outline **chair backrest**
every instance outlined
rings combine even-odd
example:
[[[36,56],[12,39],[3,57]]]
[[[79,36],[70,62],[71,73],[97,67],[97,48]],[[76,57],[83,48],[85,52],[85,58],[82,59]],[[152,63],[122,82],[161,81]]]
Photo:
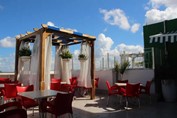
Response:
[[[8,109],[13,109],[11,108],[15,109],[18,108],[22,108],[22,106],[20,102],[15,102],[17,101],[13,102],[10,102],[0,105],[0,112],[1,112]]]
[[[50,84],[50,88],[51,90],[55,90],[59,91],[60,87],[60,83],[56,82],[51,82]]]
[[[140,92],[140,83],[134,84],[127,83],[126,88],[126,96],[130,97],[134,97],[134,96],[138,97]]]
[[[111,87],[111,86],[109,82],[110,81],[106,81],[106,84],[109,91]]]
[[[12,109],[14,110],[10,110],[0,113],[0,118],[27,118],[27,113],[25,109]]]
[[[33,91],[34,89],[34,85],[30,85],[26,86],[16,86],[17,92],[19,93],[29,91]]]
[[[68,92],[73,92],[74,90],[71,84],[61,84],[59,88],[59,91]]]
[[[27,114],[26,110],[22,109],[21,103],[19,102],[10,102],[0,105],[0,118],[27,118]]]
[[[77,77],[73,77],[71,78],[70,79],[70,84],[72,85],[76,85],[77,83]]]
[[[10,83],[12,81],[8,78],[0,78],[0,83]]]
[[[59,78],[51,78],[51,83],[60,83],[61,81],[61,79]]]
[[[58,116],[63,115],[61,114],[69,113],[73,114],[72,108],[72,104],[74,93],[70,92],[72,93],[63,94],[61,93],[57,93],[57,95],[55,99],[55,104],[54,102],[55,106],[54,107],[56,108],[56,112]]]
[[[121,83],[128,83],[128,80],[119,80],[116,82]]]
[[[95,87],[98,88],[98,86],[99,78],[95,78]]]
[[[13,84],[9,83],[11,84],[3,84],[5,85],[4,90],[5,88],[5,94],[6,98],[13,98],[17,97],[17,93],[16,86],[20,86],[22,84],[16,83],[11,83]]]

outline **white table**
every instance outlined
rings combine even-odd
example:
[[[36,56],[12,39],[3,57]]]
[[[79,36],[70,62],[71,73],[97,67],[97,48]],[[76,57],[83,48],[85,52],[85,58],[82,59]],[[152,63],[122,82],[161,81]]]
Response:
[[[39,105],[39,117],[42,118],[44,117],[44,113],[42,113],[41,105],[42,101],[43,100],[44,100],[49,97],[55,96],[58,94],[56,93],[61,93],[65,94],[68,92],[64,92],[52,90],[40,90],[38,91],[32,91],[26,92],[18,93],[18,95],[33,99],[36,99],[38,101]]]
[[[126,83],[115,83],[115,85],[122,87],[126,87]],[[142,86],[144,85],[140,83],[140,86]],[[136,83],[129,83],[132,84],[138,84]]]
[[[0,88],[4,88],[4,84],[0,84]]]

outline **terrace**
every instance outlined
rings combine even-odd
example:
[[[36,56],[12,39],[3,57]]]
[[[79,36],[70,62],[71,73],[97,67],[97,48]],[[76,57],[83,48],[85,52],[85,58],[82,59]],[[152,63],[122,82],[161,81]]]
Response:
[[[112,68],[109,68],[109,61],[107,63],[108,67],[106,70],[104,67],[104,63],[103,64],[103,70],[97,71],[95,71],[92,67],[92,81],[94,77],[100,77],[99,86],[96,90],[96,94],[95,95],[95,91],[90,91],[92,95],[90,100],[89,95],[82,97],[76,95],[76,99],[74,99],[72,104],[73,110],[73,116],[74,118],[85,117],[93,117],[91,118],[98,117],[102,118],[107,117],[113,117],[111,118],[118,117],[132,118],[143,117],[148,118],[150,117],[155,118],[159,117],[162,118],[173,117],[177,116],[177,114],[175,111],[177,107],[177,103],[175,102],[165,102],[159,101],[159,97],[156,93],[160,91],[155,91],[155,83],[152,84],[151,89],[152,100],[151,105],[148,101],[147,97],[142,95],[141,97],[140,95],[141,107],[139,108],[137,107],[136,102],[132,101],[130,103],[129,109],[127,110],[123,107],[125,107],[125,101],[123,101],[120,105],[118,97],[112,96],[110,101],[109,106],[106,106],[107,96],[107,90],[105,81],[108,80],[112,85],[115,84],[115,73],[113,73]],[[154,79],[158,79],[155,76],[155,71],[154,70],[157,65],[154,61],[153,53],[152,55],[152,62],[151,67],[154,69],[146,69],[142,68],[134,69],[128,69],[124,75],[124,79],[126,79],[133,83],[140,83],[145,84],[146,81]],[[34,118],[38,118],[39,116],[38,110],[35,110],[35,116],[32,116],[32,112],[28,110],[27,112],[29,118],[34,117]],[[17,71],[14,78],[14,74],[0,75],[0,77],[2,76],[6,76],[12,79],[12,80],[16,80],[17,78]],[[77,36],[79,37],[71,37],[67,40],[73,39],[74,40],[68,42],[72,42],[73,43],[69,45],[76,44],[75,39],[80,40],[81,36]],[[71,76],[79,76],[78,71],[73,71]],[[39,86],[42,91],[46,87],[41,85]],[[94,66],[94,57],[92,54],[92,63]],[[40,75],[43,78],[45,77],[43,72],[41,72]],[[133,54],[132,57],[132,67],[134,66],[133,59]],[[26,36],[21,36],[22,40],[25,39]],[[61,41],[57,41],[53,39],[57,43],[61,43]],[[32,39],[28,37],[26,41],[30,40]],[[31,36],[31,32],[27,35]],[[33,42],[34,38],[33,36],[32,38],[33,38],[31,42]],[[44,60],[44,56],[40,58]],[[44,29],[48,27],[44,26],[43,26]],[[93,44],[92,51],[94,52]],[[64,31],[60,31],[58,35],[62,32]],[[43,69],[42,65],[41,67],[41,71]],[[50,79],[53,75],[50,75]],[[42,83],[46,81],[42,80]],[[46,114],[49,116],[50,118],[50,114]],[[93,86],[92,90],[95,89]],[[93,38],[91,37],[86,37],[89,38]],[[108,60],[109,60],[109,56],[108,55]],[[18,57],[15,58],[18,60]],[[55,38],[54,36],[51,38]],[[16,63],[16,67],[17,69],[17,65]],[[67,33],[69,32],[64,32]]]

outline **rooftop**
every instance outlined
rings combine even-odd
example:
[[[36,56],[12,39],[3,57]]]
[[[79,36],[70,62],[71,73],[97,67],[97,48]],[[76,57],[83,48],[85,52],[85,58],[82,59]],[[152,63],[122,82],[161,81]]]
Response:
[[[119,102],[119,97],[115,96],[112,96],[110,97],[109,106],[106,106],[107,94],[105,93],[98,93],[95,100],[90,100],[90,96],[78,97],[76,97],[75,101],[74,99],[72,104],[73,106],[73,118],[82,118],[80,117],[89,118],[108,118],[106,117],[114,118],[118,118],[116,117],[123,118],[175,118],[177,115],[176,108],[177,110],[177,103],[159,102],[158,103],[154,96],[152,97],[152,101],[150,105],[149,100],[146,96],[141,96],[141,106],[139,109],[138,106],[134,100],[130,102],[129,106],[130,108],[129,110],[125,110],[124,108],[125,104],[123,101],[121,105]],[[29,118],[39,118],[38,110],[35,110],[35,116],[32,116],[32,111],[28,110],[28,114]],[[47,114],[48,118],[49,118],[52,116],[49,114]]]

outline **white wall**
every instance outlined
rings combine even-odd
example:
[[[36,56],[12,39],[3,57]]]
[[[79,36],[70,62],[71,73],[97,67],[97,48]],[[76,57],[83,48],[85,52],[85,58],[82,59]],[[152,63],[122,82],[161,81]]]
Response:
[[[128,79],[130,83],[131,82],[134,83],[138,83],[138,82],[143,84],[144,86],[146,83],[146,81],[151,80],[154,78],[154,70],[152,69],[130,69],[126,70],[124,74],[123,79]],[[96,71],[96,72],[95,76],[100,78],[99,81],[98,89],[108,90],[107,89],[106,85],[106,81],[107,79],[110,83],[111,84],[113,85],[114,78],[115,79],[113,75],[112,70],[103,70],[99,71]],[[151,93],[155,93],[155,91],[154,82],[151,87]]]
[[[126,70],[124,74],[123,79],[128,79],[129,81],[130,82],[137,83],[139,82],[145,85],[147,80],[152,80],[154,77],[154,70],[152,69],[129,69],[127,70]],[[98,88],[98,89],[105,90],[107,90],[106,81],[108,80],[112,86],[114,82],[113,80],[116,78],[114,78],[112,70],[99,70],[101,71],[96,71],[95,75],[95,79],[97,77],[101,78],[99,79]],[[11,74],[7,73],[6,74],[0,73],[0,77],[11,77],[9,78],[14,79],[14,74],[10,73]],[[72,74],[72,76],[77,76],[78,78],[79,71],[73,71]],[[154,82],[151,87],[151,93],[155,93],[154,84]]]

